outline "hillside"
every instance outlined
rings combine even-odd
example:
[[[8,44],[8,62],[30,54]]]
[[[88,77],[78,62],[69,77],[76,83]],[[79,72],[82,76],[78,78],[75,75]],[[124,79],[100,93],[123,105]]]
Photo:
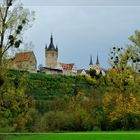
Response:
[[[32,95],[36,98],[34,99],[48,99],[57,97],[66,96],[64,95],[72,96],[76,94],[78,93],[76,92],[82,92],[86,94],[87,95],[89,95],[89,92],[92,88],[93,90],[93,85],[84,77],[70,76],[54,75],[36,74],[30,74],[30,78],[31,94]]]

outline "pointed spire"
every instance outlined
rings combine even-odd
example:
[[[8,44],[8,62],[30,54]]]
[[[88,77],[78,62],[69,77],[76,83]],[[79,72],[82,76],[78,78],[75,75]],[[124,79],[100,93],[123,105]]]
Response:
[[[58,50],[58,46],[56,44],[56,50]]]
[[[53,43],[53,37],[51,32],[51,35],[50,42]]]
[[[50,50],[56,49],[55,48],[53,42],[53,37],[51,33],[50,44],[48,48]]]
[[[90,61],[89,65],[93,65],[92,56],[90,56]]]
[[[99,62],[98,53],[97,56],[96,65],[100,65]]]

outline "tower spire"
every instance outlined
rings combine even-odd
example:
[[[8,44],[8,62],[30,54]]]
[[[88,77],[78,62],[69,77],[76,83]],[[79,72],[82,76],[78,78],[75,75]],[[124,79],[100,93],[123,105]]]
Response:
[[[89,65],[93,65],[92,56],[90,56],[90,61]]]
[[[51,32],[51,35],[50,42],[53,43],[53,37]]]
[[[53,42],[53,37],[51,33],[50,44],[48,48],[50,50],[56,49],[55,48]]]
[[[97,56],[96,65],[100,65],[99,62],[98,53]]]

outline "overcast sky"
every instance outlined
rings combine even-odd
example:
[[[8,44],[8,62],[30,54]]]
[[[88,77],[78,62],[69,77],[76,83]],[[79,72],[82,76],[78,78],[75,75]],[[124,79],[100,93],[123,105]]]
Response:
[[[34,45],[34,51],[37,58],[38,64],[45,64],[45,54],[44,49],[46,44],[49,45],[51,32],[53,34],[54,40],[54,45],[58,44],[59,53],[59,57],[57,61],[67,63],[75,63],[78,68],[88,68],[90,55],[94,56],[93,57],[93,62],[96,62],[97,53],[98,53],[101,66],[107,68],[108,66],[108,59],[109,49],[114,46],[124,46],[129,43],[128,37],[133,34],[135,30],[140,30],[140,7],[137,5],[140,5],[140,0],[134,0],[133,1],[127,0],[117,1],[112,0],[108,0],[104,3],[105,0],[86,0],[88,1],[82,0],[70,0],[41,0],[34,2],[34,0],[21,0],[28,9],[36,11],[36,19],[32,28],[27,31],[25,35],[25,41],[32,41]]]

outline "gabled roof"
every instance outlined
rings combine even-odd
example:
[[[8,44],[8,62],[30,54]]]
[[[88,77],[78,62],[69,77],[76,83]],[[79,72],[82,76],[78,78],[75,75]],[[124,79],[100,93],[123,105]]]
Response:
[[[83,69],[78,69],[77,72],[78,75],[82,73],[82,71],[86,71]]]
[[[33,55],[35,54],[31,51],[32,52],[26,52],[16,53],[15,56],[14,61],[17,62],[29,61],[32,55]]]
[[[60,64],[64,70],[72,70],[74,66],[74,63],[69,64],[61,63]]]

